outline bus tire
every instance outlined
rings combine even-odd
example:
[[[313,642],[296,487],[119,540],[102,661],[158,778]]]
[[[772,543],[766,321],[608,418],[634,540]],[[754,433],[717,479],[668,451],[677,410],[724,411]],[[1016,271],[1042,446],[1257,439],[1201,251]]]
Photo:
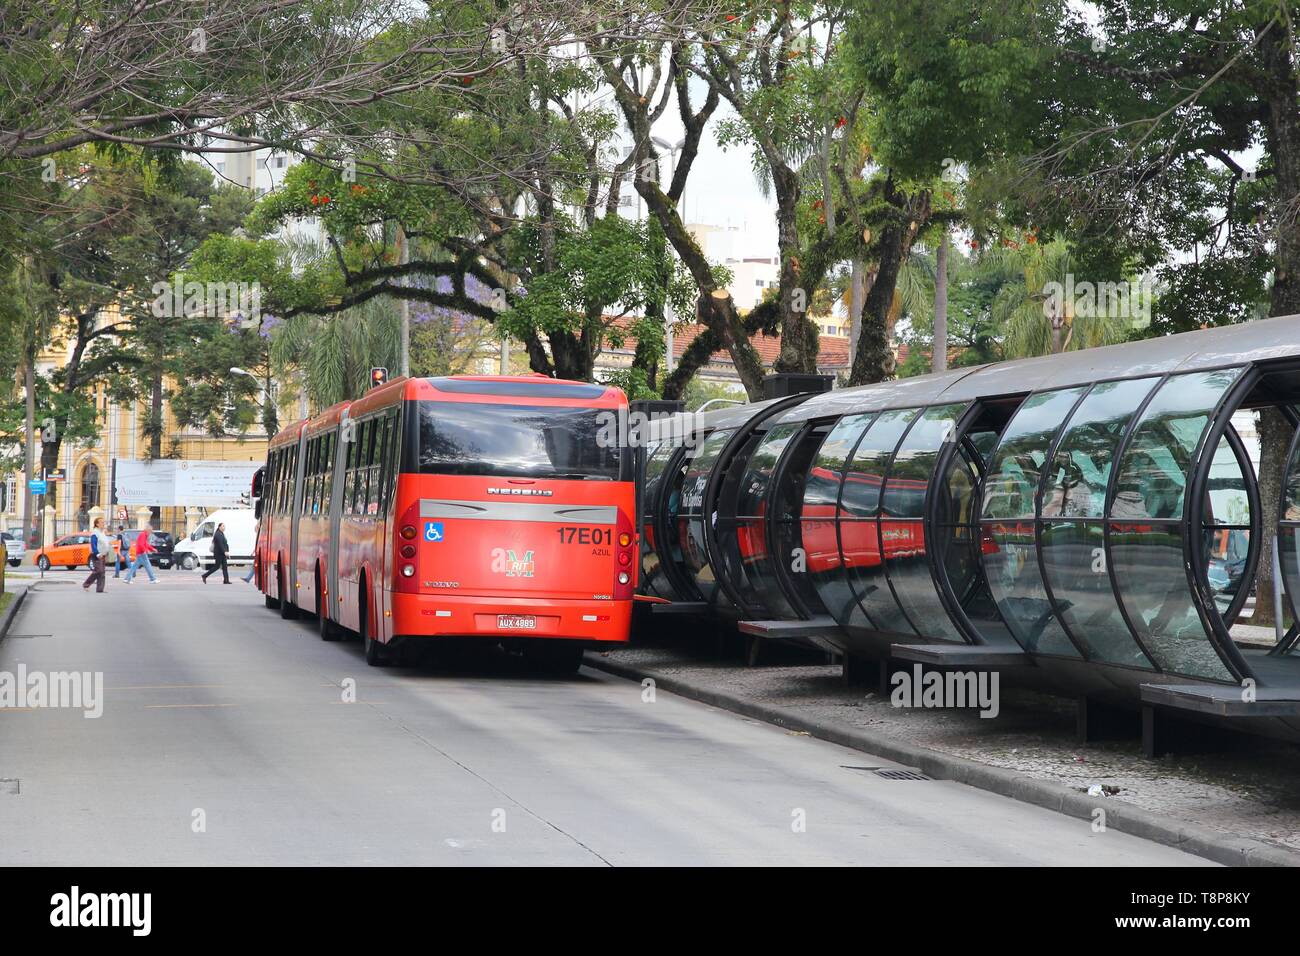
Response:
[[[279,601],[280,617],[285,620],[291,620],[295,619],[299,616],[297,607],[289,600],[286,589],[283,568],[280,568],[277,574],[278,587],[281,597]]]
[[[369,612],[363,597],[359,609],[359,636],[363,646],[365,662],[371,667],[386,666],[389,661],[389,653],[387,647],[369,635]]]
[[[333,642],[342,639],[342,630],[336,623],[329,619],[327,609],[322,606],[322,598],[318,590],[317,605],[317,612],[318,630],[322,640]]]
[[[264,602],[267,609],[277,609],[280,605],[280,601],[267,593],[264,597]]]

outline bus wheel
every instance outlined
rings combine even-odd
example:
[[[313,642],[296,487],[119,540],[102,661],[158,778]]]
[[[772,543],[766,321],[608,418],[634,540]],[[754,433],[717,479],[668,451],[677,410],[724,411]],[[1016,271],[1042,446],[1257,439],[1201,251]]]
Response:
[[[317,610],[318,630],[323,641],[336,641],[342,638],[341,628],[336,623],[329,619],[327,610],[322,604],[322,599],[318,591]]]
[[[360,608],[359,631],[360,639],[363,645],[365,662],[370,666],[384,666],[388,664],[389,658],[388,648],[380,642],[375,640],[369,635],[368,618],[368,611],[363,602]]]
[[[584,647],[581,642],[564,640],[538,641],[526,651],[526,655],[542,672],[558,676],[563,676],[575,674],[583,662]]]
[[[298,609],[289,599],[287,594],[283,571],[281,568],[277,574],[278,587],[281,597],[279,603],[280,617],[285,620],[292,620],[298,618]]]

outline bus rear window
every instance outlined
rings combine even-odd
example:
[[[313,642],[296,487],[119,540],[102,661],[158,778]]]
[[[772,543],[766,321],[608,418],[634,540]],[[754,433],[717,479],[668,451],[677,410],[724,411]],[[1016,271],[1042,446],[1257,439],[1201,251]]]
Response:
[[[611,410],[602,409],[422,401],[418,402],[416,446],[412,470],[420,473],[507,476],[538,478],[616,480],[620,478],[620,448],[603,446],[597,439]]]

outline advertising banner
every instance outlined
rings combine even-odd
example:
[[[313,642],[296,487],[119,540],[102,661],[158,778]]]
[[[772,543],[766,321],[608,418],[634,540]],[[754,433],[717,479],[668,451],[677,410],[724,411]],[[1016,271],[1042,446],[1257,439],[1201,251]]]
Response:
[[[209,507],[248,505],[252,478],[261,462],[181,461],[169,459],[147,460],[118,459],[116,463],[115,491],[118,504],[129,506],[200,506]]]

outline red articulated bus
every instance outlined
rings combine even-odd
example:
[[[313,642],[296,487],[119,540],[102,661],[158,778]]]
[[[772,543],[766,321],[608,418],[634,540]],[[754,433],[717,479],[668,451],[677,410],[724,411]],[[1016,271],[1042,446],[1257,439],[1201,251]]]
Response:
[[[616,442],[627,398],[615,387],[537,377],[452,376],[426,379],[399,379],[284,430],[271,441],[265,480],[258,557],[259,581],[268,605],[290,618],[300,609],[315,615],[325,640],[356,634],[364,641],[367,663],[379,664],[431,638],[464,637],[503,641],[559,671],[577,669],[583,648],[595,642],[627,642],[638,566],[631,454]]]

